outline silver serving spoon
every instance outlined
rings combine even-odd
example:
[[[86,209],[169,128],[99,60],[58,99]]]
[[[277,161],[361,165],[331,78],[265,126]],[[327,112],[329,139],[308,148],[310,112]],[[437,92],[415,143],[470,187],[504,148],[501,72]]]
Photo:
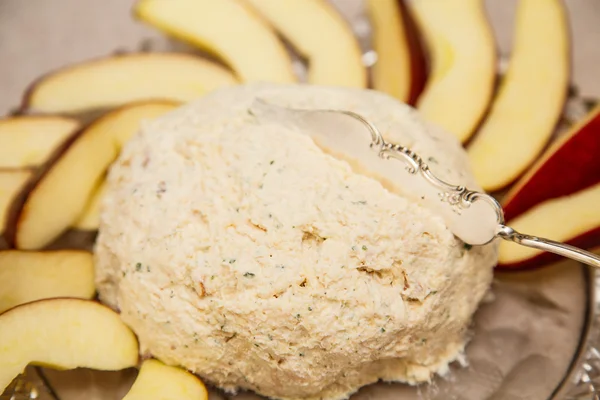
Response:
[[[442,217],[452,232],[464,242],[470,245],[483,245],[489,243],[498,237],[522,245],[554,253],[595,267],[600,268],[600,257],[576,247],[547,239],[520,233],[505,225],[503,208],[492,196],[445,182],[435,176],[421,157],[408,148],[400,145],[385,142],[379,130],[369,121],[360,115],[353,112],[342,110],[329,110],[295,109],[270,104],[257,98],[248,112],[259,118],[275,121],[280,124],[288,124],[298,127],[301,132],[310,136],[325,151],[338,155],[355,165],[359,165],[365,171],[382,179],[386,184],[410,190],[419,196],[423,205]],[[399,160],[405,164],[405,168],[390,168],[390,164],[382,160]]]

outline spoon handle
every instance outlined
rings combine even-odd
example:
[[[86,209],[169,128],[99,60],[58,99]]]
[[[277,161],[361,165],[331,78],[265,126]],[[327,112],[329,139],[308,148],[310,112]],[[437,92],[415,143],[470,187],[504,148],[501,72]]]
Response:
[[[362,131],[370,134],[370,148],[376,152],[378,160],[396,159],[404,163],[406,172],[410,175],[420,177],[423,184],[417,185],[412,181],[413,188],[420,194],[434,192],[437,196],[437,200],[444,203],[444,211],[453,210],[448,218],[448,211],[444,214],[448,225],[455,235],[466,243],[473,245],[481,245],[489,243],[497,237],[525,246],[557,254],[600,269],[600,257],[578,248],[559,242],[520,233],[505,225],[503,208],[496,199],[488,194],[470,190],[464,186],[450,184],[438,178],[420,156],[409,148],[398,144],[387,143],[376,126],[367,119],[356,113],[344,110],[305,110],[274,106],[258,99],[249,111],[254,116],[276,117],[303,121],[305,125],[321,131],[320,135],[331,135],[336,125],[334,120],[322,121],[309,117],[319,115],[344,115],[352,118],[360,123],[358,136],[362,138]],[[345,126],[345,134],[349,134],[350,127]],[[362,152],[356,157],[369,157]],[[473,212],[473,207],[480,207]],[[398,177],[393,175],[391,179]],[[422,200],[427,196],[421,196]]]
[[[501,225],[500,226],[497,236],[508,241],[511,241],[521,245],[553,253],[575,260],[593,267],[600,268],[600,257],[592,253],[573,246],[547,239],[520,233],[507,226]]]

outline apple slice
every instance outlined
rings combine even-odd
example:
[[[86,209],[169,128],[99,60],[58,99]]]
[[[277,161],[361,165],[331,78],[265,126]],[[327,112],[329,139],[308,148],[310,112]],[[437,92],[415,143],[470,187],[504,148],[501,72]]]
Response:
[[[42,252],[27,252],[15,250],[0,251],[0,306],[0,313],[19,305],[37,300],[59,297],[69,297],[91,299],[95,293],[93,255],[87,251],[71,250],[65,250]]]
[[[237,80],[229,71],[213,62],[189,54],[167,53],[133,53],[88,61],[65,68],[46,75],[33,84],[24,100],[24,108],[37,112],[52,113],[80,113],[96,109],[106,109],[136,101],[152,99],[162,99],[186,102],[194,99],[217,88],[236,84]]]
[[[0,315],[0,393],[31,363],[62,369],[72,369],[80,367],[102,370],[120,370],[136,366],[138,359],[138,345],[135,335],[121,320],[118,314],[106,307],[94,301],[77,299],[47,299],[18,306]]]
[[[151,398],[165,400],[208,400],[208,393],[204,384],[198,377],[180,368],[168,366],[156,360],[151,359],[144,362],[136,379],[130,390],[122,400],[146,400]]]
[[[536,162],[533,166],[510,190],[503,199],[503,206],[506,220],[511,220],[541,202],[554,198],[570,195],[600,182],[600,118],[600,106],[596,106],[581,122],[576,124],[563,136],[552,144]]]
[[[361,49],[349,25],[337,11],[327,2],[320,0],[245,0],[275,27],[274,28],[297,50],[299,54],[308,60],[308,82],[312,84],[365,88],[367,84],[366,68],[363,64]]]
[[[3,171],[0,171],[0,234],[4,230],[9,212],[11,206],[21,190],[23,189],[28,181],[33,175],[32,171],[24,170],[7,170]]]
[[[106,114],[88,126],[63,154],[58,156],[55,161],[50,163],[48,169],[31,182],[31,190],[24,190],[19,198],[14,203],[14,208],[8,216],[6,239],[16,248],[29,250],[42,248],[49,244],[73,224],[81,214],[107,169],[118,155],[121,147],[131,136],[137,132],[141,121],[158,117],[177,107],[176,103],[168,102],[152,101],[128,105]]]
[[[37,166],[45,162],[56,149],[79,128],[79,122],[73,119],[56,116],[20,116],[0,120],[0,168],[21,168]]]
[[[213,53],[231,67],[242,81],[266,81],[282,83],[290,83],[296,81],[290,56],[273,31],[253,12],[235,0],[140,0],[134,8],[134,16],[172,36]]]
[[[424,90],[416,104],[424,118],[453,134],[463,143],[470,138],[480,123],[492,98],[496,74],[496,49],[493,33],[485,14],[483,0],[418,0],[411,2],[411,9],[422,32],[429,51],[431,65],[430,74]]]
[[[536,235],[582,248],[589,249],[600,245],[600,183],[574,194],[552,199],[539,204],[512,220],[509,225],[515,230],[529,234]],[[559,258],[553,254],[503,241],[499,248],[499,268],[525,268],[543,265]]]
[[[105,181],[102,181],[98,187],[94,191],[82,214],[78,218],[72,226],[72,228],[85,231],[91,231],[98,230],[100,219],[100,204],[105,188]]]
[[[417,40],[413,40],[416,28],[402,2],[395,0],[367,0],[367,9],[373,29],[372,38],[372,45],[377,55],[377,60],[372,69],[372,81],[374,89],[388,94],[405,103],[413,104],[423,88],[425,81],[425,62],[422,56],[422,50]]]
[[[468,148],[469,155],[477,181],[486,191],[494,191],[504,188],[522,175],[544,148],[555,129],[562,112],[568,89],[570,68],[569,31],[566,13],[560,0],[539,1],[535,0],[521,0],[517,10],[515,36],[510,63],[488,116],[479,133]]]

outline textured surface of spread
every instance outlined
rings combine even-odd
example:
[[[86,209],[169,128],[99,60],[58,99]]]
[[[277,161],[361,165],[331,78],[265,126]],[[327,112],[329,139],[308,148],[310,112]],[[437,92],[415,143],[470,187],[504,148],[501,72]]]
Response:
[[[432,162],[434,171],[449,181],[475,187],[462,147],[451,137],[424,125],[410,108],[372,91],[264,84],[220,90],[144,126],[126,146],[110,172],[96,249],[97,284],[102,300],[121,311],[122,317],[138,335],[143,351],[167,363],[184,366],[226,390],[246,388],[271,397],[286,399],[340,399],[378,379],[415,383],[428,380],[433,372],[443,373],[449,362],[461,358],[472,315],[490,285],[496,253],[493,246],[467,248],[450,232],[434,211],[423,208],[411,193],[391,193],[376,180],[352,170],[348,164],[323,152],[309,137],[286,125],[258,120],[247,111],[256,97],[294,107],[341,108],[359,112],[379,126],[388,140],[407,145]]]

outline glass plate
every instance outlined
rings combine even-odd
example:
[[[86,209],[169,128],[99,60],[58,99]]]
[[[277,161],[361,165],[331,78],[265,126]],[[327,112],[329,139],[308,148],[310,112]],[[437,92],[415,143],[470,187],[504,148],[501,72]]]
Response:
[[[468,366],[453,365],[448,377],[436,379],[433,384],[414,387],[398,384],[379,383],[363,388],[351,400],[435,399],[440,400],[502,400],[593,399],[594,381],[600,374],[600,355],[591,344],[599,342],[600,333],[592,323],[597,318],[594,287],[595,276],[578,264],[566,261],[549,268],[533,271],[497,274],[493,287],[493,297],[480,307],[474,322],[472,340],[467,349]],[[46,0],[1,0],[0,5],[0,59],[7,60],[0,68],[0,111],[15,106],[26,84],[49,70],[74,62],[116,52],[143,50],[190,50],[172,42],[156,32],[134,22],[129,16],[133,0],[54,0],[50,9]],[[52,400],[121,400],[136,376],[136,370],[101,372],[88,370],[60,371],[29,367],[24,377],[17,382],[0,398],[15,400],[31,399]],[[349,20],[363,47],[366,63],[376,60],[369,46],[370,29],[361,0],[330,0]],[[486,1],[487,6],[494,8],[490,15],[503,55],[510,36],[513,1]],[[53,248],[88,247],[92,237],[69,231]],[[251,393],[241,393],[233,396],[211,389],[211,400],[248,400],[261,398]],[[577,100],[566,115],[571,121],[579,118],[586,104]],[[302,64],[298,61],[295,65],[302,75]],[[579,0],[580,4],[588,2],[591,7],[594,0]]]

